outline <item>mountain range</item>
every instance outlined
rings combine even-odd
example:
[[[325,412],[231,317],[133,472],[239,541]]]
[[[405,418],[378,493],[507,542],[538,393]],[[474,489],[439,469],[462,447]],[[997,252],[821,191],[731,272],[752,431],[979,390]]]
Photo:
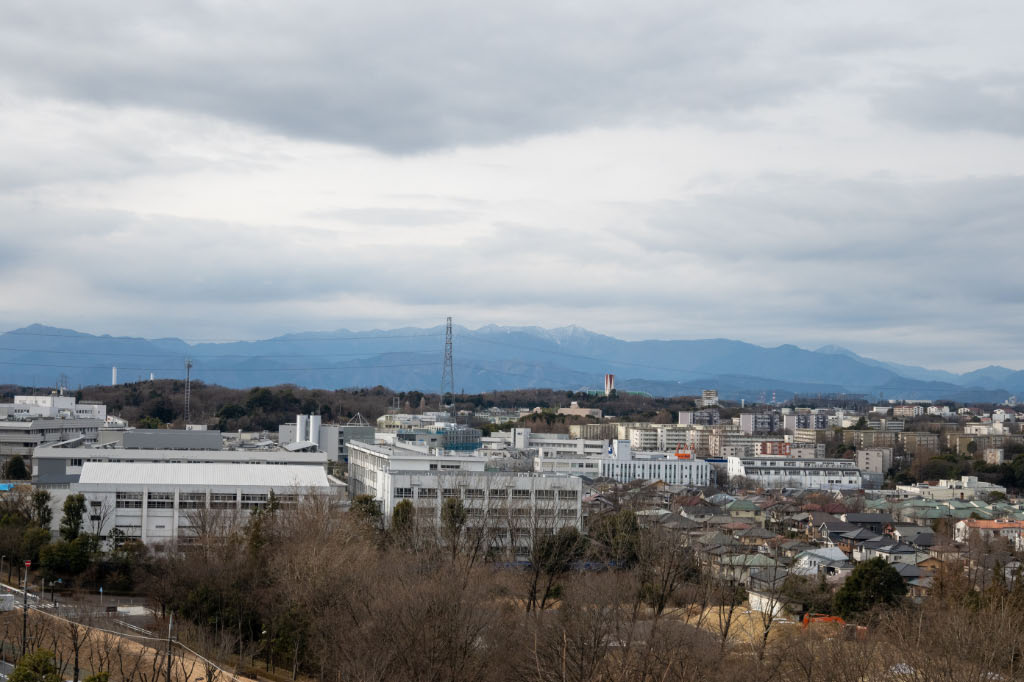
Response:
[[[944,399],[965,402],[1001,402],[1013,394],[1024,394],[1024,372],[993,365],[963,374],[874,360],[835,345],[809,350],[792,345],[765,347],[729,339],[625,341],[574,326],[553,329],[488,325],[475,330],[455,326],[453,335],[455,388],[458,392],[476,393],[494,390],[539,387],[566,390],[602,389],[604,373],[616,374],[616,388],[660,395],[694,395],[706,388],[717,388],[722,399],[785,400],[796,394],[860,393],[871,399]],[[191,344],[176,338],[150,339],[89,334],[36,324],[0,334],[0,383],[37,386],[56,385],[63,377],[67,386],[111,383],[112,367],[117,366],[119,382],[161,378],[184,378],[186,357],[193,362],[193,379],[238,388],[290,383],[306,387],[330,389],[383,385],[396,390],[439,391],[445,333],[443,327],[361,331],[301,332],[258,341]]]

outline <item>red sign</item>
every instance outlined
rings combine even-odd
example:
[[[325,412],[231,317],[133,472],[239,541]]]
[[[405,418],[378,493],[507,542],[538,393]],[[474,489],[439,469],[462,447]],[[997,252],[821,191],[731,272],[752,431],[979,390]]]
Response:
[[[26,568],[30,568],[31,564],[31,560],[25,560],[24,564]]]

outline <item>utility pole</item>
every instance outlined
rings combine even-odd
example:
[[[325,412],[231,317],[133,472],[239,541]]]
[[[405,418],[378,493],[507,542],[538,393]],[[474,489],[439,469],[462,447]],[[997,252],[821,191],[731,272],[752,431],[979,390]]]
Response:
[[[193,365],[191,359],[187,358],[185,362],[186,374],[185,400],[184,415],[184,419],[186,426],[190,421],[190,371]]]
[[[167,659],[166,682],[171,682],[172,658],[172,645],[173,641],[172,637],[173,627],[173,619],[174,615],[172,610],[170,616],[168,629],[167,650]]]
[[[27,560],[24,562],[25,570],[23,588],[23,623],[22,646],[21,652],[23,657],[27,652],[27,626],[28,596],[27,590],[28,588],[28,571],[31,564],[31,560]]]

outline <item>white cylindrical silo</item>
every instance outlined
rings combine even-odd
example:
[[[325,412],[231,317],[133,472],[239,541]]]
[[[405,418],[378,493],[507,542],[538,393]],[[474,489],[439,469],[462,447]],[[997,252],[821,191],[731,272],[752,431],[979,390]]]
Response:
[[[298,414],[296,422],[296,442],[302,442],[307,440],[306,433],[306,415],[302,414]]]
[[[321,416],[319,415],[310,414],[309,419],[309,435],[308,439],[319,447],[320,443],[320,436]]]

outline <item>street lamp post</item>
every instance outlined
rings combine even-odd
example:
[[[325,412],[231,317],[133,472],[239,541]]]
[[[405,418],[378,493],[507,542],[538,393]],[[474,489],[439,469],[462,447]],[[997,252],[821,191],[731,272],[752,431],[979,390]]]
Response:
[[[25,570],[25,575],[23,585],[23,624],[22,647],[21,653],[23,657],[27,652],[27,622],[28,600],[28,571],[31,564],[31,560],[27,560],[24,562]]]

